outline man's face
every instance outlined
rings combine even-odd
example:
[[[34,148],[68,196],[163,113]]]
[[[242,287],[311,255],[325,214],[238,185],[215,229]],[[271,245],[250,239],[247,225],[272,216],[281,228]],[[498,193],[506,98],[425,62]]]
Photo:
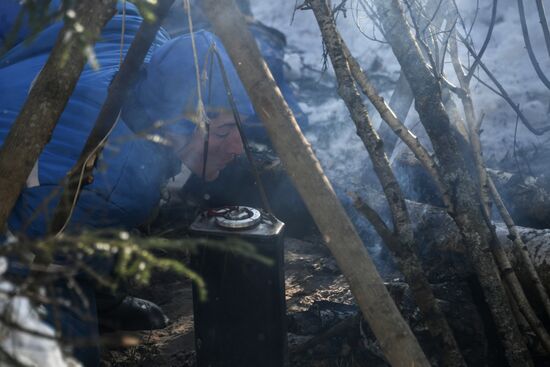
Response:
[[[218,177],[221,170],[227,166],[238,155],[243,154],[243,147],[240,135],[232,114],[229,112],[210,114],[210,125],[208,149],[207,162],[205,172],[205,181],[213,181]],[[200,129],[196,129],[189,142],[181,152],[180,157],[185,165],[194,173],[199,176],[202,176],[204,156],[204,134]]]

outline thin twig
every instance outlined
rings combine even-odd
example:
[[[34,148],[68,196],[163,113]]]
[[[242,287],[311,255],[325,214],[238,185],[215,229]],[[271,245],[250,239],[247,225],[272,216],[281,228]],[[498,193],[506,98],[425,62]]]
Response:
[[[457,17],[454,17],[452,25],[449,30],[445,32],[446,36],[443,42],[442,43],[443,47],[442,48],[441,64],[440,75],[444,74],[445,61],[446,55],[448,49],[449,41],[455,29],[457,21]]]
[[[493,29],[496,22],[496,17],[498,4],[498,0],[493,0],[491,18],[488,30],[480,51],[478,53],[478,58],[481,60],[486,50],[490,40],[492,36]],[[475,59],[473,63],[469,69],[466,79],[469,83],[475,71],[478,64],[478,59]]]
[[[550,131],[550,126],[538,129],[532,126],[532,125],[519,108],[514,102],[506,91],[490,70],[486,66],[479,58],[479,57],[465,39],[459,34],[461,40],[470,53],[478,62],[480,66],[495,85],[504,99],[512,108],[518,115],[523,124],[527,127],[529,131],[536,135],[542,135],[548,131]]]
[[[452,0],[453,5],[458,18],[464,32],[466,34],[468,33],[466,29],[465,21],[464,20],[456,2],[456,0]]]
[[[535,70],[537,75],[544,85],[550,90],[550,82],[542,70],[539,64],[531,44],[530,38],[526,21],[524,5],[522,0],[518,0],[518,7],[520,20],[522,31],[523,36],[526,48],[531,62]]]
[[[409,11],[415,32],[418,43],[421,47],[424,54],[427,57],[431,67],[432,72],[437,79],[439,79],[438,68],[431,51],[425,41],[421,36],[420,31],[411,6],[408,0],[404,0],[405,3]]]
[[[427,28],[431,26],[435,19],[440,9],[443,2],[443,0],[439,0],[435,10],[434,10],[433,14],[426,25],[425,26],[422,31],[422,35],[423,34],[426,32]]]
[[[479,5],[479,0],[476,0],[476,8],[472,22],[466,36],[467,39],[471,39],[471,33],[476,22],[478,17],[480,8]]]
[[[453,37],[450,44],[450,53],[453,67],[461,88],[466,92],[459,96],[463,106],[466,120],[468,127],[468,136],[473,153],[479,181],[479,192],[484,211],[490,212],[490,203],[489,190],[487,184],[487,174],[484,165],[482,154],[483,152],[481,147],[479,126],[480,124],[477,119],[473,102],[471,97],[470,84],[462,68],[459,58],[456,37]]]
[[[546,17],[544,5],[542,1],[543,0],[536,0],[536,3],[540,22],[543,32],[547,50],[548,52],[549,57],[550,55],[550,32]]]

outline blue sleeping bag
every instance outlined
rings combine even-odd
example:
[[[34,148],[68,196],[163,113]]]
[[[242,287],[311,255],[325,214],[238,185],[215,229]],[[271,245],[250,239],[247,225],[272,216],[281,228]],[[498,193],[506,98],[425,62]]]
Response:
[[[167,146],[149,139],[144,135],[189,134],[195,127],[186,117],[197,104],[197,88],[190,36],[184,35],[171,40],[164,31],[159,31],[149,52],[136,84],[130,92],[129,101],[120,120],[112,132],[96,166],[93,182],[84,186],[71,218],[68,229],[116,227],[121,228],[133,228],[148,221],[160,199],[160,190],[167,178],[176,174],[179,167],[179,161]],[[59,197],[59,184],[76,161],[107,95],[107,89],[119,67],[122,16],[120,11],[103,29],[100,41],[95,45],[95,53],[100,66],[98,71],[86,66],[49,142],[40,156],[36,166],[8,221],[9,229],[14,233],[24,233],[32,238],[44,235]],[[26,98],[32,83],[45,63],[62,26],[60,21],[47,27],[29,44],[22,42],[22,36],[11,50],[0,58],[0,142],[4,141]],[[209,32],[200,31],[195,34],[200,68],[204,70],[210,50],[214,44],[224,63],[239,112],[250,121],[254,121],[254,111],[243,87],[220,41]],[[211,74],[202,81],[203,96],[210,96],[206,107],[230,109],[218,65],[214,62]],[[124,53],[129,48],[142,20],[136,8],[128,3],[126,14],[126,28],[124,36]],[[0,0],[0,13],[4,18],[17,16],[13,6],[14,0]],[[282,90],[290,94],[279,70],[274,65]],[[8,29],[6,22],[0,29],[0,40],[3,40]],[[171,122],[163,125],[155,124],[159,119]],[[23,28],[22,35],[29,32]],[[257,126],[249,131],[258,131]]]
[[[37,182],[23,191],[8,221],[9,229],[15,233],[23,230],[32,238],[46,233],[48,221],[58,200],[57,191],[60,182],[76,161],[105,99],[108,86],[118,69],[121,25],[122,17],[117,15],[104,27],[101,40],[95,47],[96,57],[101,67],[98,71],[86,66],[76,87],[54,131],[51,139],[40,156],[37,167]],[[145,139],[137,137],[123,122],[119,122],[110,137],[95,171],[93,184],[85,185],[72,217],[71,228],[77,229],[83,226],[95,228],[114,226],[119,227],[132,227],[146,221],[152,209],[158,203],[160,186],[173,165],[173,159],[165,148]],[[0,59],[0,141],[3,141],[25,100],[32,82],[46,61],[62,25],[60,22],[48,26],[30,45],[19,43]],[[129,47],[142,20],[133,5],[128,5],[125,38],[125,51]],[[167,41],[167,36],[160,31],[149,53]]]

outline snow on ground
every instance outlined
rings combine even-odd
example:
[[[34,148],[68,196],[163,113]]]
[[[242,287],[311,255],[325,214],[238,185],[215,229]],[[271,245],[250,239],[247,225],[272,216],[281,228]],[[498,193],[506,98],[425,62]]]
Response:
[[[515,0],[500,0],[497,15],[497,21],[491,41],[483,59],[527,117],[537,126],[549,125],[550,103],[550,93],[536,76],[525,49]],[[308,96],[302,99],[304,109],[314,126],[321,128],[308,132],[307,136],[333,183],[362,176],[368,158],[361,143],[355,134],[353,125],[343,104],[334,93],[312,103]],[[323,64],[321,39],[312,11],[293,11],[296,0],[282,0],[277,2],[253,1],[252,10],[258,20],[281,31],[286,34],[290,52],[286,59],[290,69],[287,77],[292,80],[308,77],[316,79],[321,85],[333,85],[332,67],[329,62],[327,73],[321,74]],[[392,90],[391,80],[395,81],[399,74],[399,66],[388,45],[367,39],[358,29],[357,23],[363,32],[372,36],[372,25],[361,9],[357,10],[357,1],[348,1],[349,9],[345,18],[341,13],[338,18],[339,28],[352,51],[371,75],[380,77],[375,79],[385,97],[390,97]],[[516,119],[515,113],[502,99],[474,80],[472,84],[472,92],[478,113],[485,115],[482,135],[486,157],[494,164],[499,162],[513,150],[514,130]],[[466,27],[470,27],[473,19],[477,18],[472,31],[472,36],[478,50],[484,40],[490,20],[492,1],[458,0],[458,5],[465,19]],[[534,3],[525,2],[531,40],[542,69],[550,76],[550,58],[545,49],[542,33]],[[517,139],[519,148],[534,144],[550,146],[550,132],[540,138],[534,135],[519,123]],[[464,52],[461,57],[464,63],[469,63]],[[409,118],[416,119],[415,114],[411,112]],[[477,3],[480,10],[475,18]],[[482,73],[483,80],[489,80]],[[450,64],[448,73],[452,74]]]

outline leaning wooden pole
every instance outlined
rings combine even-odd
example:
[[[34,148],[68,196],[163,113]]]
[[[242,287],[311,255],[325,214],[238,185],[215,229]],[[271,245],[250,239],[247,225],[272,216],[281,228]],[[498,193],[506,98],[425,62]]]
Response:
[[[28,96],[0,151],[0,230],[4,229],[8,217],[25,185],[26,181],[43,149],[49,141],[55,127],[74,89],[87,60],[83,49],[82,39],[75,36],[75,24],[79,23],[84,29],[88,40],[92,46],[99,37],[101,30],[106,23],[115,13],[116,0],[86,0],[78,2],[75,9],[76,15],[75,20],[66,21],[58,36],[52,52],[30,91]]]
[[[347,279],[359,306],[377,338],[386,357],[392,366],[429,366],[429,363],[409,327],[397,309],[355,229],[350,221],[324,173],[309,144],[303,136],[293,115],[280,92],[247,27],[245,21],[232,0],[203,0],[203,8],[225,46],[249,95],[257,113],[264,124],[274,146],[321,232],[327,245],[333,254],[341,270]]]

